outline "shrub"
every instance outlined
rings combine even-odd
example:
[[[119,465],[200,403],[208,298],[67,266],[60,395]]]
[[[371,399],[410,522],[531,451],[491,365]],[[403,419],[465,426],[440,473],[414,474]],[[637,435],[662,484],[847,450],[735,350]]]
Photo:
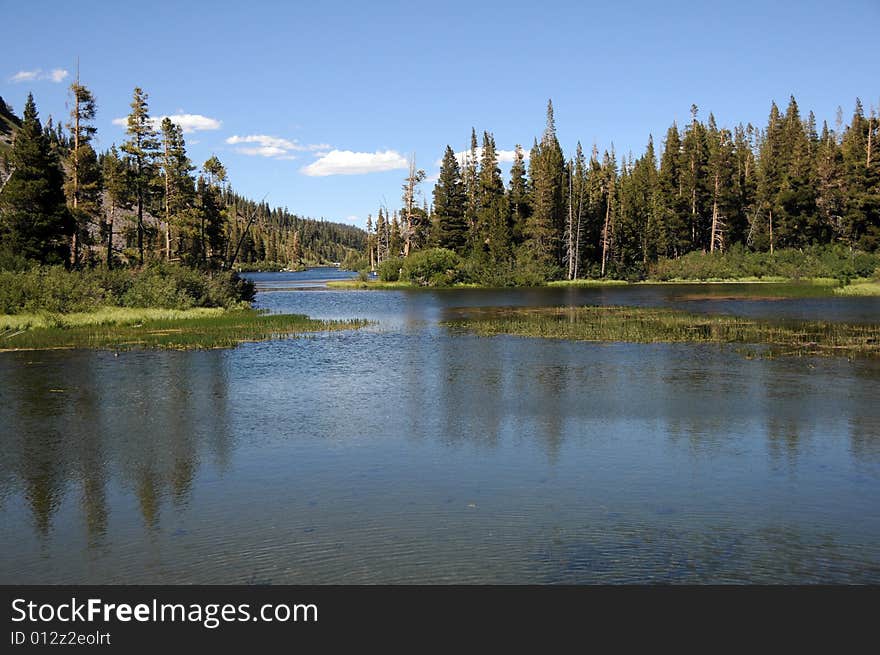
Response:
[[[415,251],[402,261],[401,279],[423,286],[449,286],[459,280],[459,267],[462,263],[460,257],[453,251],[442,248],[433,248]]]
[[[750,252],[740,245],[733,246],[729,251],[722,253],[691,252],[677,259],[661,259],[651,268],[651,276],[656,279],[665,280],[681,278],[686,279],[731,278],[776,276],[794,279],[804,279],[824,277],[846,281],[852,278],[869,276],[880,263],[880,255],[851,250],[839,244],[822,246],[815,246],[803,249],[779,249],[772,255],[767,252]]]
[[[394,282],[400,280],[400,273],[403,263],[403,258],[397,257],[392,257],[381,262],[378,267],[378,273],[381,281]]]
[[[87,312],[105,306],[144,307],[172,309],[186,309],[194,307],[232,307],[242,302],[251,302],[255,294],[254,284],[229,271],[213,275],[179,266],[158,264],[140,270],[128,269],[109,270],[103,269],[89,269],[71,272],[61,267],[36,267],[23,272],[0,271],[0,314],[42,311],[56,313]]]

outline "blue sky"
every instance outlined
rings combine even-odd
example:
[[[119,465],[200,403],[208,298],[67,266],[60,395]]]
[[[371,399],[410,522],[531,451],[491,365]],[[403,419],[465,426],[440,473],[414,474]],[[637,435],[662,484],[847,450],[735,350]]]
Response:
[[[406,158],[411,152],[431,177],[447,143],[463,151],[472,129],[493,131],[500,150],[511,150],[517,142],[527,147],[542,130],[547,99],[553,97],[560,141],[568,154],[580,139],[584,145],[640,153],[651,132],[659,146],[671,121],[686,121],[692,102],[723,125],[765,122],[771,99],[783,106],[794,93],[804,114],[810,109],[832,125],[839,104],[849,116],[857,96],[867,108],[880,105],[878,26],[880,3],[876,0],[825,2],[505,2],[239,2],[3,2],[3,54],[0,64],[0,94],[20,113],[27,92],[33,91],[42,118],[66,116],[67,89],[79,58],[81,79],[98,97],[99,148],[124,139],[123,128],[112,121],[126,115],[134,85],[148,91],[152,115],[181,115],[191,156],[199,164],[215,153],[226,165],[236,190],[305,215],[360,224],[382,204],[398,208]],[[422,189],[430,200],[431,182]]]

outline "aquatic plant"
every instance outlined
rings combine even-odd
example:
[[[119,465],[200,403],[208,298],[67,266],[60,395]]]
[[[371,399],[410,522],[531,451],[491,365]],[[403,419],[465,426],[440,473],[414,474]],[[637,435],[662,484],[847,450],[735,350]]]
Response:
[[[854,324],[820,321],[783,322],[719,315],[696,314],[672,309],[618,306],[482,309],[460,310],[460,316],[444,322],[447,327],[482,336],[501,335],[608,342],[750,344],[767,346],[766,353],[770,355],[815,355],[880,356],[880,324]]]
[[[269,314],[251,310],[225,311],[221,309],[198,308],[184,311],[171,310],[107,308],[103,311],[85,314],[0,317],[0,351],[81,348],[124,350],[143,348],[190,349],[235,347],[238,343],[295,337],[300,334],[334,330],[356,329],[368,324],[366,320],[319,320],[296,314]]]

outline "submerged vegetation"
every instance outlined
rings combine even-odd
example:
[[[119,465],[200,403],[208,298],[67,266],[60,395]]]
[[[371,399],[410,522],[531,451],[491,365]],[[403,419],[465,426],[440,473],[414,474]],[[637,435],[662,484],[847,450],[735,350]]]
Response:
[[[335,330],[356,329],[368,324],[366,320],[316,320],[303,315],[268,314],[249,309],[228,311],[221,308],[199,308],[179,310],[105,308],[99,311],[78,314],[56,315],[49,314],[0,316],[0,351],[82,348],[125,350],[141,348],[192,349],[235,347],[238,343],[294,337],[298,334]]]
[[[767,346],[768,355],[880,356],[880,326],[816,321],[804,321],[787,323],[720,315],[702,315],[672,309],[613,306],[587,306],[574,308],[526,308],[465,310],[460,318],[444,321],[445,326],[482,336],[511,335],[517,336],[605,342],[664,343],[711,343]]]

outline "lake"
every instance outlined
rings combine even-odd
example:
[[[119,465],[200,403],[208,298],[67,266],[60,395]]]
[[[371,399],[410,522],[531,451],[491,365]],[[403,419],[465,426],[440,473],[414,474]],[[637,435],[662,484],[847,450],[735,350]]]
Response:
[[[438,323],[465,307],[619,304],[669,307],[763,318],[877,322],[880,299],[821,295],[782,299],[756,285],[646,285],[581,289],[336,291],[323,288],[324,281],[351,276],[330,268],[294,273],[255,273],[258,307],[320,318],[367,318],[376,322],[366,329],[244,345],[232,350],[111,352],[61,351],[0,353],[0,583],[653,583],[880,583],[880,360],[834,358],[747,359],[731,347],[685,344],[607,344],[453,334]]]

